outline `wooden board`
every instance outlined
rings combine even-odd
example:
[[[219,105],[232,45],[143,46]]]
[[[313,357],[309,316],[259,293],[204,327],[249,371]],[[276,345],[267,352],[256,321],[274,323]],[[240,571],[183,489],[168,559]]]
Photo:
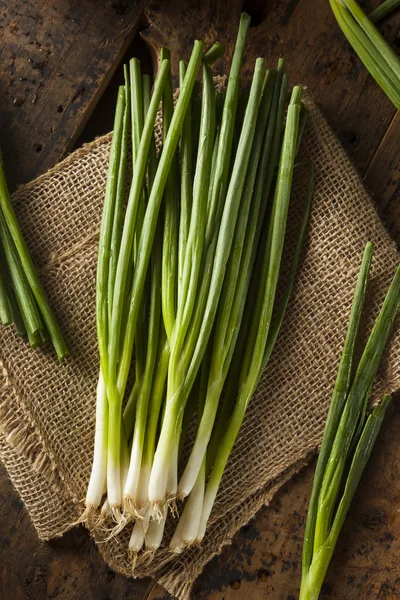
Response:
[[[105,2],[101,0],[89,0],[82,2],[58,2],[54,0],[21,0],[13,2],[0,0],[0,140],[10,187],[26,182],[53,166],[73,145],[138,29],[140,16],[147,0],[133,2]]]
[[[264,54],[273,65],[279,56],[285,56],[291,83],[303,83],[308,87],[364,178],[392,235],[398,237],[400,230],[400,212],[398,198],[400,161],[398,149],[400,121],[392,106],[350,50],[331,15],[328,0],[247,0],[243,3],[236,0],[191,0],[154,2],[149,3],[145,16],[148,24],[142,35],[153,46],[168,45],[176,56],[189,57],[193,37],[201,37],[211,43],[217,38],[231,49],[242,5],[254,17],[243,76],[249,77],[255,56]],[[40,544],[22,505],[4,474],[0,469],[0,600],[11,598],[41,600],[48,598],[86,600],[99,598],[153,600],[169,597],[150,581],[131,581],[113,573],[105,565],[84,529],[78,529],[49,544]],[[397,565],[400,554],[400,524],[399,451],[400,412],[395,403],[389,410],[389,414],[338,544],[321,598],[325,600],[340,598],[348,600],[381,599],[391,600],[400,597],[400,572]],[[250,524],[238,533],[230,546],[207,566],[197,583],[194,598],[198,600],[262,600],[294,600],[298,593],[303,530],[313,471],[311,464],[279,492],[270,507],[263,509]],[[92,88],[94,101],[80,111],[74,121],[72,107],[68,143],[53,148],[53,138],[47,131],[48,162],[42,163],[32,151],[36,172],[27,160],[32,175],[52,165],[72,144],[112,72],[120,59],[120,50],[100,67]],[[33,15],[31,35],[36,35],[55,12],[72,16],[72,4],[54,1],[15,0],[11,8],[0,0],[0,25],[14,22],[10,12]],[[95,6],[99,12],[90,36],[102,35],[103,28],[116,29],[103,19],[113,17],[112,4],[81,0],[78,10],[86,14]],[[36,130],[32,124],[17,120],[18,140],[9,139],[16,167]],[[68,83],[76,90],[95,63],[88,54],[77,50],[81,66],[77,75],[70,71]],[[125,6],[124,19],[133,14],[131,23],[111,37],[115,40],[130,39],[135,32],[135,4],[114,3],[119,11]],[[0,86],[4,76],[3,56],[8,56],[14,39],[8,33],[0,39]],[[103,132],[99,124],[105,111],[103,106],[91,120],[81,139]],[[398,35],[399,19],[393,16],[383,28],[387,38],[394,42]],[[28,56],[30,36],[21,37],[19,53]],[[53,91],[57,89],[56,71],[49,73]],[[0,133],[3,126],[3,110],[11,111],[2,99]],[[230,49],[219,65],[221,71],[231,55]],[[69,127],[70,121],[61,114],[60,120]],[[92,40],[92,49],[102,45]],[[14,101],[11,92],[5,102]],[[16,183],[25,180],[18,175]],[[27,109],[26,102],[19,109]]]
[[[129,600],[142,600],[146,597],[150,582],[129,580],[111,571],[104,562],[95,546],[83,528],[78,528],[71,531],[62,538],[47,544],[39,542],[36,533],[20,499],[7,478],[4,468],[0,465],[0,600],[45,600],[49,598],[60,600],[95,600],[129,598]]]

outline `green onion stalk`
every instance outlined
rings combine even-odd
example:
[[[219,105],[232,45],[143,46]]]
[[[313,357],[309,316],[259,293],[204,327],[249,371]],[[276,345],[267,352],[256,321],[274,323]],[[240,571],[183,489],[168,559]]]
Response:
[[[193,99],[188,108],[182,131],[180,143],[180,169],[181,179],[180,200],[179,235],[178,268],[178,294],[177,303],[179,304],[181,300],[181,294],[184,263],[192,209],[193,199],[193,174],[192,161],[193,143],[192,122],[192,111]],[[179,67],[180,69],[180,87],[182,87],[187,67],[187,63],[181,59]]]
[[[26,330],[29,335],[34,336],[42,330],[43,326],[41,317],[31,289],[22,265],[15,245],[2,212],[0,210],[0,235],[3,244],[5,263],[7,265],[11,281],[20,312],[24,322]],[[10,310],[12,308],[8,305]]]
[[[306,525],[303,550],[300,600],[317,600],[338,538],[353,497],[375,443],[390,397],[386,396],[366,419],[366,411],[369,393],[400,304],[400,266],[397,270],[356,369],[354,365],[355,347],[364,305],[373,251],[372,243],[368,243],[365,250],[356,288],[347,332],[324,432],[313,484]]]
[[[111,247],[115,210],[121,152],[121,145],[123,137],[124,119],[126,112],[126,89],[121,85],[118,94],[109,165],[100,235],[97,271],[96,307],[98,343],[100,356],[100,372],[97,388],[96,411],[96,423],[94,453],[91,475],[86,497],[86,509],[89,514],[100,505],[103,495],[107,489],[106,483],[108,440],[108,405],[106,389],[108,332],[109,312],[107,295]]]
[[[337,21],[347,39],[369,72],[398,110],[400,109],[400,63],[398,57],[367,15],[362,10],[355,0],[330,0],[331,7]]]
[[[383,19],[392,12],[400,7],[400,0],[386,0],[381,4],[373,11],[369,15],[369,19],[374,23],[376,23]]]
[[[1,323],[5,326],[9,325],[13,323],[13,319],[10,301],[9,296],[11,292],[11,287],[8,282],[9,281],[8,274],[5,273],[5,261],[4,254],[2,251],[0,254],[0,319]]]

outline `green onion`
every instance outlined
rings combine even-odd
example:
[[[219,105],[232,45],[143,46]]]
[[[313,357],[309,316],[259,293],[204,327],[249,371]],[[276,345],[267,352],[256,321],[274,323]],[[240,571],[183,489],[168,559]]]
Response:
[[[10,275],[13,287],[21,314],[23,318],[27,332],[32,336],[40,331],[43,327],[42,321],[40,315],[34,296],[19,258],[18,252],[8,228],[3,214],[0,209],[0,237],[3,243],[4,252]]]
[[[125,82],[124,91],[125,99],[122,126],[122,131],[120,131],[120,123],[117,124],[116,135],[117,135],[116,144],[118,147],[119,155],[115,157],[116,163],[119,162],[117,180],[113,182],[110,194],[115,194],[113,210],[113,220],[110,247],[110,255],[108,271],[108,320],[111,321],[111,313],[118,255],[122,232],[123,218],[123,208],[125,189],[127,160],[128,156],[128,145],[130,129],[129,77],[126,65],[124,69]]]
[[[3,326],[7,326],[13,323],[13,319],[8,297],[7,289],[2,275],[0,273],[0,320]]]
[[[109,327],[108,278],[110,274],[111,250],[112,239],[116,220],[114,212],[118,212],[119,208],[116,210],[116,198],[124,125],[124,115],[128,109],[126,103],[126,90],[120,86],[118,94],[108,174],[100,233],[96,285],[96,314],[97,334],[100,359],[100,371],[97,389],[96,414],[96,425],[93,462],[91,475],[86,496],[86,508],[88,515],[100,505],[105,486],[107,467],[108,439],[108,405],[106,389],[106,381],[108,373],[108,345]]]
[[[179,207],[178,184],[178,178],[176,156],[174,155],[171,163],[169,175],[165,186],[164,211],[164,231],[162,255],[162,284],[161,288],[164,325],[169,341],[171,338],[176,316],[176,310],[178,274],[178,254],[179,232],[178,211]],[[173,93],[171,72],[169,72],[164,89],[162,105],[163,117],[163,139],[165,143],[173,112]],[[164,57],[170,61],[170,51],[164,47],[161,51],[161,61]]]
[[[12,292],[12,290],[9,281],[9,275],[6,271],[5,257],[1,245],[1,239],[0,241],[0,319],[1,323],[5,326],[9,325],[13,323],[13,316],[9,296]]]
[[[0,302],[2,305],[1,311],[2,311],[1,321],[4,326],[14,324],[19,335],[23,336],[27,335],[26,329],[18,305],[12,285],[12,281],[5,255],[0,238],[0,276],[1,280],[0,289],[1,298]]]
[[[398,110],[400,109],[400,65],[398,57],[371,21],[360,8],[355,0],[329,0],[336,19],[344,34],[372,76]]]
[[[323,437],[322,446],[317,465],[307,520],[303,551],[302,578],[300,597],[302,600],[317,599],[339,534],[353,496],[371,452],[390,398],[386,396],[365,422],[365,413],[368,396],[395,318],[400,304],[400,267],[398,268],[367,343],[354,376],[352,367],[354,358],[355,345],[365,298],[365,293],[373,251],[372,244],[367,244],[356,288],[347,334]],[[350,470],[346,474],[346,465],[351,462]]]
[[[131,513],[145,515],[147,508],[147,491],[150,468],[145,468],[142,464],[142,460],[148,415],[148,408],[153,389],[153,376],[159,352],[157,341],[160,337],[160,329],[162,325],[162,303],[160,291],[162,287],[162,224],[159,218],[153,244],[150,266],[150,300],[147,337],[148,341],[144,372],[140,380],[140,387],[137,395],[136,412],[129,468],[124,486],[124,496],[125,510]],[[150,194],[154,182],[150,173],[148,184],[148,190]],[[155,161],[155,154],[148,158],[151,162]],[[136,527],[136,533],[145,533],[142,527],[139,531]],[[136,538],[136,545],[141,538]],[[123,417],[126,418],[126,410]]]
[[[400,6],[400,0],[385,0],[382,4],[377,7],[373,12],[369,14],[369,18],[372,23],[377,23]]]
[[[188,107],[186,117],[183,125],[180,145],[181,193],[179,231],[178,273],[178,305],[181,300],[180,296],[181,292],[184,265],[188,235],[189,233],[190,221],[193,199],[192,160],[192,102]],[[186,61],[180,61],[180,86],[182,87],[187,67]]]
[[[364,304],[373,253],[373,244],[367,243],[358,279],[343,351],[339,366],[338,373],[330,406],[315,474],[306,527],[303,551],[303,569],[308,570],[312,560],[313,544],[315,532],[316,508],[324,474],[329,458],[343,408],[349,389],[351,381],[355,347],[362,311]]]

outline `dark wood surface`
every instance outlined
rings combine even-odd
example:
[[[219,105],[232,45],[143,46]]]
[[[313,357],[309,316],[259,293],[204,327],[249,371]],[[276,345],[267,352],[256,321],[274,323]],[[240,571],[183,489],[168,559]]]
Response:
[[[0,140],[13,187],[54,165],[69,149],[110,129],[119,71],[112,77],[126,52],[127,59],[135,52],[148,64],[145,46],[135,38],[143,2],[16,0],[12,3],[0,0]],[[253,17],[244,73],[248,77],[255,55],[265,55],[271,65],[281,56],[285,56],[291,83],[303,83],[308,87],[362,175],[390,232],[400,241],[399,173],[400,169],[399,138],[400,116],[351,52],[334,21],[327,0],[248,0],[244,2],[215,0],[151,1],[140,21],[143,37],[149,44],[154,59],[157,46],[167,44],[177,56],[188,57],[194,36],[213,42],[216,37],[230,49],[242,5]],[[84,529],[77,529],[48,544],[39,543],[31,523],[4,470],[0,468],[0,599],[64,600],[109,599],[157,600],[168,597],[150,581],[130,581],[108,570]],[[400,408],[393,403],[338,544],[321,598],[360,600],[367,598],[391,599],[400,598],[400,486]],[[242,600],[249,599],[294,600],[298,594],[302,536],[314,465],[307,467],[278,493],[271,506],[262,510],[251,523],[237,534],[231,545],[208,565],[196,585],[194,596],[197,600]],[[382,25],[382,31],[395,48],[399,45],[399,18],[395,15]],[[217,65],[222,72],[231,53]],[[377,2],[363,4],[373,9]]]
[[[0,0],[0,86],[1,100],[0,123],[1,140],[10,186],[28,181],[52,166],[73,146],[120,62],[139,27],[139,22],[146,0],[131,2],[88,0],[81,2],[65,1],[61,2],[42,0]]]

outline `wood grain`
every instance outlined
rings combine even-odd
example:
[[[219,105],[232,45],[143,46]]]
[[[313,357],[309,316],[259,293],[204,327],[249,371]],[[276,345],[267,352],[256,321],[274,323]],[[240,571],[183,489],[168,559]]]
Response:
[[[140,16],[147,0],[133,2],[105,2],[101,0],[89,0],[82,2],[58,2],[54,0],[22,0],[11,2],[0,0],[0,140],[10,187],[14,188],[17,183],[24,183],[50,168],[71,149],[138,29]]]
[[[399,184],[400,158],[398,148],[400,121],[392,106],[350,50],[330,12],[328,1],[312,0],[187,0],[150,1],[145,14],[147,25],[142,34],[154,53],[158,46],[167,45],[173,50],[173,66],[176,75],[178,57],[188,58],[194,37],[202,37],[208,44],[218,39],[227,46],[226,56],[216,65],[222,73],[229,61],[242,6],[253,16],[243,76],[248,79],[256,55],[264,55],[272,65],[279,56],[285,56],[291,83],[302,83],[307,86],[357,167],[392,235],[397,238],[400,231]],[[15,182],[21,182],[52,166],[73,144],[135,32],[141,3],[83,1],[79,3],[31,0],[15,0],[12,4],[0,0],[0,93],[2,108],[0,115],[0,142],[5,137],[7,163]],[[77,529],[49,544],[40,544],[22,505],[4,473],[0,469],[0,600],[54,598],[58,600],[115,599],[159,600],[169,597],[149,581],[129,581],[107,569],[84,529]],[[321,599],[363,600],[367,598],[393,600],[400,597],[400,494],[399,405],[393,403],[335,552]],[[296,600],[299,586],[302,536],[314,465],[312,464],[281,490],[269,507],[262,510],[249,525],[241,530],[223,553],[208,565],[196,584],[195,600]],[[393,16],[382,25],[387,40],[398,45],[399,17]],[[104,131],[99,124],[105,109],[99,109],[82,134],[81,141]],[[86,89],[80,96],[74,96],[82,86]],[[42,66],[41,57],[51,51]],[[366,2],[371,9],[378,3]],[[35,144],[43,144],[38,153]]]

